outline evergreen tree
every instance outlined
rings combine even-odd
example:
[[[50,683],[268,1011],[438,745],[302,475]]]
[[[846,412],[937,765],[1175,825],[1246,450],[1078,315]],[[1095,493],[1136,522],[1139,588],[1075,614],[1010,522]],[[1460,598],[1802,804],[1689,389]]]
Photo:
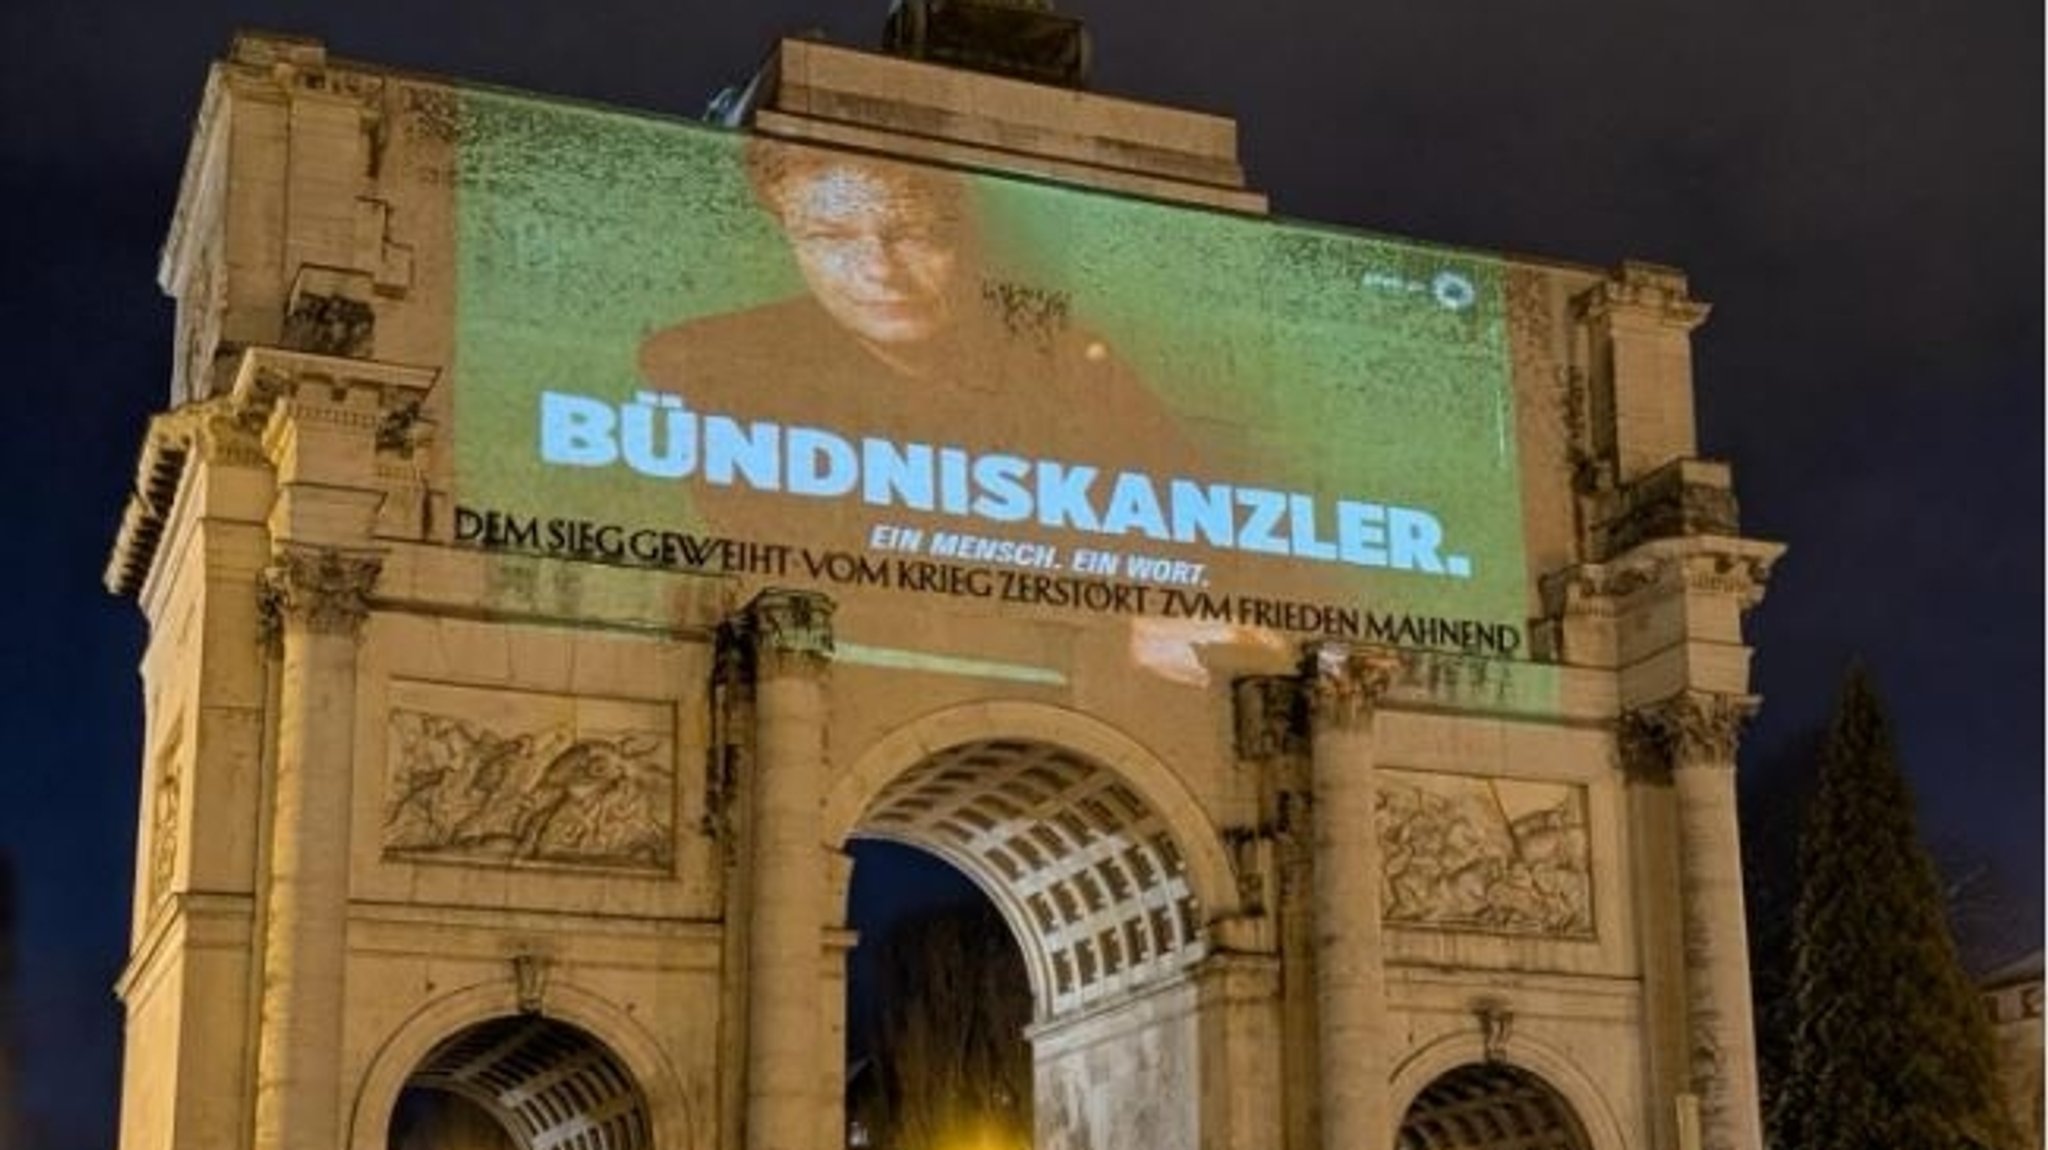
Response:
[[[1793,984],[1793,926],[1799,891],[1798,856],[1801,818],[1811,802],[1827,730],[1818,725],[1794,736],[1738,776],[1745,904],[1748,927],[1758,1078],[1769,1146],[1788,1145],[1776,1125],[1785,1112],[1777,1100],[1789,1075],[1797,1018]]]
[[[1778,1098],[1778,1123],[1789,1150],[2013,1150],[2017,1144],[1999,1097],[1988,1017],[1956,954],[1935,869],[1917,837],[1911,797],[1897,765],[1888,719],[1867,675],[1858,669],[1845,682],[1824,750],[1818,786],[1802,830],[1799,893],[1793,936],[1796,1023],[1789,1076]]]

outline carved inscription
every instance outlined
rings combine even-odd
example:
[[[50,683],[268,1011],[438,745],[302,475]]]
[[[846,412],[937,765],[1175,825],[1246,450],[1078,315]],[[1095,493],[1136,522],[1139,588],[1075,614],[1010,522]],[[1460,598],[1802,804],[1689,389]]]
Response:
[[[1381,771],[1375,813],[1383,854],[1383,914],[1389,923],[1523,934],[1580,937],[1592,935],[1590,856],[1583,789],[1572,785],[1388,771]]]
[[[669,737],[664,731],[584,731],[572,723],[498,724],[452,714],[394,708],[389,719],[390,752],[382,844],[388,854],[504,862],[533,862],[667,870],[673,864],[675,777]]]

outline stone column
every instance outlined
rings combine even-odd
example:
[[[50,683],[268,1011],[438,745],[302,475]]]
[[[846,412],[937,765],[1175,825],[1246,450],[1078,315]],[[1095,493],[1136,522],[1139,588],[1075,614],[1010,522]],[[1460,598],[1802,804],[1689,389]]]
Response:
[[[1316,1031],[1317,1024],[1312,810],[1307,759],[1308,720],[1305,684],[1299,675],[1242,677],[1232,684],[1237,757],[1261,771],[1261,818],[1273,831],[1276,906],[1268,910],[1278,918],[1280,1042],[1277,1058],[1280,1137],[1272,1150],[1315,1150],[1320,1144],[1316,1121],[1319,1108]]]
[[[1321,1144],[1325,1150],[1380,1150],[1394,1129],[1389,1107],[1380,851],[1375,826],[1375,747],[1373,720],[1377,703],[1390,685],[1397,665],[1387,653],[1332,643],[1311,645],[1304,670],[1310,694],[1310,763],[1313,840],[1313,891]]]
[[[286,546],[263,575],[262,591],[266,618],[282,651],[268,884],[262,945],[263,977],[257,1050],[254,1139],[257,1150],[337,1147],[341,1139],[341,1038],[343,1029],[357,641],[381,561],[371,554]]]
[[[1681,908],[1690,1088],[1698,1099],[1702,1150],[1761,1150],[1762,1141],[1733,761],[1741,725],[1755,709],[1754,697],[1689,691],[1632,712],[1626,722],[1640,752],[1654,755],[1670,768],[1680,829]]]
[[[756,738],[748,822],[748,853],[751,888],[747,902],[748,956],[747,1066],[745,1146],[750,1150],[818,1150],[819,1070],[823,1063],[820,992],[827,907],[827,858],[821,842],[821,808],[826,769],[827,683],[832,646],[830,599],[812,592],[765,591],[748,606],[746,622],[754,662]]]

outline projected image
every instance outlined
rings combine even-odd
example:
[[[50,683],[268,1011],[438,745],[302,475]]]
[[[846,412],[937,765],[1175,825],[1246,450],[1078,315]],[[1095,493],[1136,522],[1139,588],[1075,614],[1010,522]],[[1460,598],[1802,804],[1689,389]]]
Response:
[[[997,522],[1044,520],[1023,512],[1041,501],[1019,486],[1028,475],[1027,454],[1080,462],[1108,458],[1154,465],[1190,460],[1169,414],[1102,338],[1056,307],[1050,295],[1003,282],[986,258],[971,189],[959,174],[754,140],[742,152],[746,178],[761,210],[776,224],[804,290],[787,298],[661,327],[638,345],[638,370],[661,404],[678,398],[703,417],[695,496],[717,530],[737,527],[742,520],[719,516],[722,489],[809,495],[828,502],[786,504],[777,514],[804,516],[811,542],[865,543],[866,516],[842,506],[844,499]],[[837,526],[862,538],[831,540]],[[761,509],[731,508],[740,517]]]
[[[821,585],[844,602],[870,594],[932,596],[1099,621],[1125,630],[1134,661],[1173,682],[1207,683],[1217,649],[1281,650],[1306,635],[1514,657],[1527,593],[1498,265],[1463,253],[486,94],[466,93],[458,149],[458,537],[468,542]],[[586,170],[551,162],[561,147],[607,159]]]
[[[850,156],[758,145],[748,150],[749,171],[767,208],[780,225],[814,303],[867,351],[905,375],[928,378],[945,367],[941,358],[963,315],[957,296],[963,249],[972,242],[964,188],[949,174],[886,166]]]

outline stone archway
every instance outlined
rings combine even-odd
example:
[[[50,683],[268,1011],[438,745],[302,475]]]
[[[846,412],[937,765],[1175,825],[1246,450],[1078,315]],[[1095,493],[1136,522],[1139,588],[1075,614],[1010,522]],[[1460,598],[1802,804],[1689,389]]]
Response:
[[[1057,1017],[1184,968],[1202,955],[1201,910],[1188,878],[1184,854],[1156,811],[1114,772],[1064,747],[1033,741],[990,738],[937,751],[881,792],[853,836],[886,839],[929,851],[966,873],[992,897],[1023,945],[1041,1020]]]
[[[1581,1120],[1565,1097],[1535,1073],[1503,1062],[1475,1062],[1462,1065],[1436,1076],[1414,1097],[1402,1119],[1396,1143],[1397,1150],[1594,1150]]]
[[[407,1078],[392,1115],[387,1142],[389,1150],[641,1150],[654,1146],[648,1100],[631,1073],[608,1047],[584,1030],[564,1022],[531,1014],[495,1018],[465,1028],[434,1047]]]
[[[895,740],[916,753],[886,772],[864,763],[872,787],[842,837],[888,840],[930,853],[964,872],[997,904],[1022,950],[1034,997],[1033,1049],[1036,1145],[1196,1147],[1201,1131],[1201,997],[1194,972],[1208,953],[1205,925],[1211,893],[1196,855],[1221,853],[1185,817],[1193,804],[1170,810],[1178,795],[1157,802],[1129,772],[1104,762],[1103,749],[1125,756],[1142,753],[1091,726],[1082,739],[1049,738],[1043,717],[1027,734],[952,731],[950,740]]]

